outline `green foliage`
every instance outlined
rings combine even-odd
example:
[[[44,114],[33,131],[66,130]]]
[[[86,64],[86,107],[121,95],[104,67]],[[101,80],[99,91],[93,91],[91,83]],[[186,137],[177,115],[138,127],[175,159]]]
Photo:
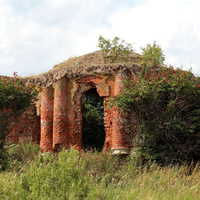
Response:
[[[148,44],[146,48],[142,48],[142,63],[144,66],[151,67],[157,67],[162,65],[165,59],[165,57],[162,50],[160,46],[155,43],[155,40],[153,44],[154,45]]]
[[[131,52],[132,50],[133,52],[132,45],[130,44],[125,42],[125,40],[121,40],[120,38],[116,37],[111,41],[111,40],[103,38],[100,34],[99,39],[98,47],[102,50],[103,59],[104,57],[104,63],[107,57],[108,58],[109,56],[109,60],[110,62],[114,62],[118,59],[122,61],[127,58],[128,58]]]
[[[25,199],[30,199],[34,200],[39,199],[53,199],[57,200],[72,199],[86,199],[90,200],[97,199],[168,199],[198,199],[200,188],[199,182],[200,176],[200,169],[199,164],[179,167],[175,166],[161,167],[154,163],[148,163],[145,165],[138,165],[137,158],[133,155],[131,155],[126,158],[114,157],[108,154],[93,152],[80,153],[71,148],[69,151],[63,151],[59,154],[50,154],[38,155],[30,164],[29,160],[32,159],[27,157],[27,164],[23,166],[20,171],[5,171],[0,173],[0,199],[18,200]]]
[[[21,141],[17,144],[13,144],[12,147],[9,148],[7,154],[8,152],[8,160],[7,164],[6,171],[10,171],[17,170],[17,171],[21,170],[24,166],[28,164],[36,158],[34,157],[40,153],[40,146],[37,144],[31,143],[33,142],[27,142]]]
[[[23,172],[15,175],[15,178],[8,173],[6,179],[5,178],[4,174],[0,174],[1,179],[0,182],[0,198],[13,199],[31,199],[35,200],[40,199],[83,199],[87,196],[88,190],[88,178],[81,175],[85,168],[85,164],[83,160],[79,157],[78,152],[71,148],[70,151],[63,151],[58,154],[58,156],[51,154],[38,155]]]
[[[8,155],[7,151],[6,151],[2,148],[0,148],[0,171],[3,170],[7,169],[9,165],[8,162]],[[2,140],[0,139],[1,144],[2,142]]]
[[[0,169],[5,169],[6,158],[6,154],[4,146],[5,146],[6,137],[8,136],[12,129],[12,120],[18,117],[25,109],[29,107],[31,103],[37,95],[38,91],[35,86],[36,85],[28,84],[24,83],[22,79],[18,78],[16,73],[15,72],[13,77],[0,76],[0,81],[0,158]]]
[[[4,76],[0,77],[0,108],[1,112],[4,110],[11,110],[14,112],[20,111],[28,107],[33,99],[37,94],[38,93],[36,89],[34,84],[30,84],[28,85],[23,82],[23,79],[18,78],[16,74],[15,72],[13,77],[8,77]]]
[[[107,185],[115,183],[117,183],[123,175],[124,174],[119,174],[120,169],[123,165],[120,165],[119,157],[115,156],[111,156],[110,154],[106,153],[102,153],[96,152],[86,151],[82,156],[85,162],[86,162],[86,166],[88,175],[98,183],[103,182]],[[122,163],[124,164],[126,162]]]
[[[101,102],[93,97],[88,96],[84,96],[82,100],[82,140],[83,148],[86,149],[95,149],[99,151],[101,151],[103,148],[104,143],[105,139],[104,120],[103,121],[104,113],[104,109],[103,102]]]
[[[41,157],[36,158],[35,162],[31,163],[30,167],[27,172],[22,178],[22,188],[29,193],[29,198],[32,199],[82,199],[86,196],[88,191],[88,187],[86,183],[87,178],[80,176],[85,167],[83,166],[85,165],[82,159],[78,157],[78,152],[72,149],[69,151],[63,151],[58,154],[58,159],[56,159],[54,155],[49,155],[45,154]]]
[[[162,163],[177,163],[196,161],[200,160],[200,120],[199,116],[200,110],[200,101],[199,97],[200,93],[200,89],[199,78],[194,77],[190,72],[180,70],[180,69],[175,70],[173,67],[168,68],[166,67],[162,67],[155,69],[144,69],[141,74],[137,75],[140,79],[136,80],[130,76],[125,82],[125,86],[122,92],[115,100],[115,104],[127,112],[135,112],[137,117],[137,123],[136,127],[137,135],[135,142],[138,149],[144,159],[152,159]]]

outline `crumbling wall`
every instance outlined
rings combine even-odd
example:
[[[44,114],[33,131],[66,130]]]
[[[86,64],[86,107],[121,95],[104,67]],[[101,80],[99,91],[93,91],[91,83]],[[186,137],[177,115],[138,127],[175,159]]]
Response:
[[[100,97],[103,97],[104,107],[105,141],[103,152],[111,150],[117,153],[129,153],[132,146],[132,140],[135,135],[127,131],[123,123],[126,117],[121,115],[117,108],[112,108],[108,107],[109,98],[113,98],[120,93],[123,86],[123,81],[126,77],[128,72],[134,74],[141,69],[135,65],[128,65],[124,64],[122,65],[100,65],[84,67],[70,68],[64,68],[60,70],[55,70],[37,77],[29,78],[23,81],[33,82],[41,86],[42,90],[40,97],[37,103],[37,114],[35,108],[34,113],[28,113],[25,118],[20,118],[24,128],[20,129],[17,125],[11,135],[11,139],[20,132],[31,132],[33,140],[40,144],[41,151],[59,151],[63,148],[70,148],[70,146],[74,146],[77,150],[82,150],[82,97],[89,89],[96,89]]]
[[[119,94],[123,85],[123,80],[127,75],[126,70],[122,69],[114,71],[110,74],[96,75],[96,74],[75,78],[71,78],[63,77],[51,86],[45,87],[41,95],[41,141],[40,145],[42,151],[57,151],[64,147],[68,148],[73,145],[77,150],[82,150],[82,97],[89,89],[96,89],[100,97],[104,98],[104,103],[105,107],[104,111],[105,137],[104,151],[112,150],[118,152],[122,151],[128,153],[130,150],[130,136],[129,138],[124,130],[122,121],[123,117],[117,109],[118,108],[108,108],[108,102],[110,97],[114,97]]]
[[[26,111],[21,114],[18,118],[14,119],[14,120],[11,125],[11,133],[8,135],[7,140],[12,142],[17,143],[22,139],[23,140],[27,139],[27,140],[40,144],[40,116],[37,115],[37,113],[35,105],[31,105]]]

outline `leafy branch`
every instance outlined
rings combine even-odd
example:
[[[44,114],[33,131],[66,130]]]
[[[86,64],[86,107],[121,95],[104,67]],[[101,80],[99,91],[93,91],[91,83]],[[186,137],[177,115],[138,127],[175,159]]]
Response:
[[[104,62],[107,60],[110,62],[115,62],[118,60],[122,61],[128,58],[130,54],[133,50],[132,46],[130,43],[126,43],[125,40],[123,40],[118,37],[114,37],[114,39],[112,40],[103,38],[100,34],[99,39],[98,47],[101,49]]]

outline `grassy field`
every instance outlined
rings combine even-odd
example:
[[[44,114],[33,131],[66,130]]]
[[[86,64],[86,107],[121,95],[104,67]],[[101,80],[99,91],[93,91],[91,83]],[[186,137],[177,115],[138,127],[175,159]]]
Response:
[[[143,167],[137,158],[132,156],[125,158],[114,157],[108,154],[87,152],[83,153],[78,152],[73,149],[69,151],[63,151],[59,154],[41,154],[37,145],[21,143],[9,150],[9,161],[5,171],[0,172],[0,199],[7,199],[12,200],[21,199],[29,199],[33,200],[44,199],[54,200],[71,199],[103,200],[110,199],[116,200],[127,199],[131,200],[134,199],[142,200],[157,199],[182,200],[189,199],[193,200],[200,199],[200,165],[182,166],[175,166],[161,167],[155,163],[147,164]]]

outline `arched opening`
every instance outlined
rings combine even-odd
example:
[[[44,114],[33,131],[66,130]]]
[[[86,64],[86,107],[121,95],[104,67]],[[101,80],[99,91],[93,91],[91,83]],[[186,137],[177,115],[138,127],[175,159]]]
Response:
[[[84,150],[93,150],[102,151],[104,145],[105,139],[104,117],[104,111],[103,98],[99,96],[96,89],[94,88],[89,90],[83,95],[82,102],[82,146]]]

